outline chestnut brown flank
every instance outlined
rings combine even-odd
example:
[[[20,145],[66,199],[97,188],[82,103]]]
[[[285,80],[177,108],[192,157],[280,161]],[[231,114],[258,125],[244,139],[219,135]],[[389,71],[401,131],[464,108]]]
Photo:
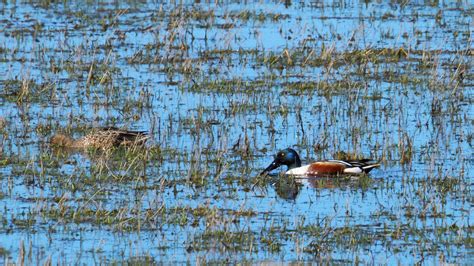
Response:
[[[346,166],[340,163],[328,162],[315,162],[310,165],[308,169],[308,174],[311,175],[316,175],[335,174],[339,174],[343,173],[343,172],[346,167]]]

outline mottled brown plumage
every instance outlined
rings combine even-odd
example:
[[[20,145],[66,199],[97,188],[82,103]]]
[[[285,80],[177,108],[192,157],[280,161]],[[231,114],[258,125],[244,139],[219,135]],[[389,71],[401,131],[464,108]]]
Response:
[[[146,142],[149,137],[146,132],[138,131],[133,131],[123,130],[111,127],[107,128],[96,129],[82,138],[75,140],[67,136],[62,134],[58,134],[54,136],[50,139],[50,143],[55,146],[65,147],[70,148],[93,148],[106,150],[111,149],[115,147],[121,146],[142,145]]]

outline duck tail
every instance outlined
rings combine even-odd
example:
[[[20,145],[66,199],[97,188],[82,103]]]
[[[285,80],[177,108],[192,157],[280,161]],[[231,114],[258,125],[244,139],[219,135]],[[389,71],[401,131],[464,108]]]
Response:
[[[364,171],[362,172],[368,173],[373,169],[380,166],[380,163],[372,163],[361,167],[361,169]]]
[[[145,143],[150,137],[147,131],[136,131],[120,129],[115,127],[102,127],[104,128],[100,128],[100,132],[107,134],[111,133],[115,135],[116,137],[116,144],[119,145],[126,145],[137,144],[141,145]]]
[[[345,162],[352,167],[348,169],[353,169],[356,171],[358,168],[360,172],[368,173],[373,169],[380,166],[380,163],[375,161],[371,159],[363,159],[359,160],[354,160]]]
[[[150,137],[147,132],[143,131],[121,131],[119,137],[121,139],[122,143],[127,143],[144,144]]]

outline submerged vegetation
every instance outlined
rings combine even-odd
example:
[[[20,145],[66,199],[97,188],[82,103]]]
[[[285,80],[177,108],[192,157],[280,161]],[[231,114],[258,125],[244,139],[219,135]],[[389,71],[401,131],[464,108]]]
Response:
[[[163,3],[127,1],[117,2],[46,1],[28,2],[4,1],[0,6],[0,73],[0,209],[0,260],[5,264],[177,263],[296,262],[387,264],[472,264],[473,244],[472,236],[473,132],[473,93],[472,6],[466,2],[446,3],[301,2],[233,3]],[[314,159],[359,159],[369,157],[381,161],[382,167],[362,176],[299,179],[285,176],[258,176],[276,150],[293,147],[309,162]],[[49,144],[50,137],[61,132],[79,139],[96,127],[113,127],[147,132],[150,138],[144,147],[120,147],[110,151],[58,149]]]

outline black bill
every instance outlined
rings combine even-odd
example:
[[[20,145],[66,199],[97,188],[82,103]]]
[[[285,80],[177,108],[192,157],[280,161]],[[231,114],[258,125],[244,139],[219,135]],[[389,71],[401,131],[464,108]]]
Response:
[[[260,173],[260,175],[265,175],[267,174],[274,169],[278,168],[281,164],[275,160],[275,161],[272,162],[265,170]]]

